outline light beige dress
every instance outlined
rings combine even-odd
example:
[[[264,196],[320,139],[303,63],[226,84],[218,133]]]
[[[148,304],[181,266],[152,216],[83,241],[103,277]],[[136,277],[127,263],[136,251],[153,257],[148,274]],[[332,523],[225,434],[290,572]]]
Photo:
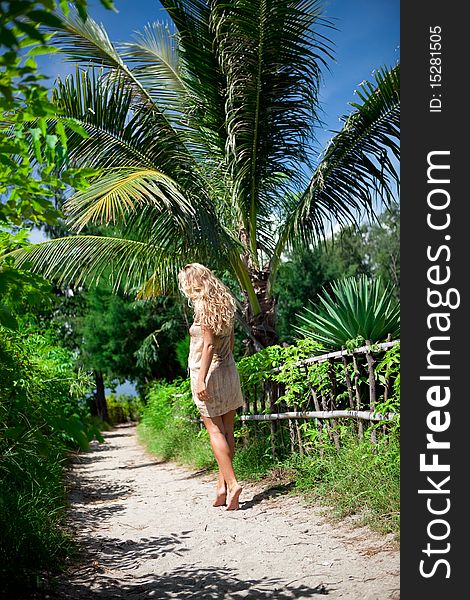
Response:
[[[206,379],[206,387],[209,398],[206,402],[199,400],[196,394],[196,389],[203,348],[203,332],[200,323],[193,323],[189,331],[190,335],[190,346],[188,362],[190,373],[192,397],[202,416],[213,417],[222,415],[243,405],[243,399],[238,371],[230,346],[231,334],[215,336],[213,356]]]

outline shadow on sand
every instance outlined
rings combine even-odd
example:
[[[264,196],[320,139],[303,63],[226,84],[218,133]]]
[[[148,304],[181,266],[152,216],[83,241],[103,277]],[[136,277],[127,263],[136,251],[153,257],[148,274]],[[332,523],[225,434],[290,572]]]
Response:
[[[124,599],[141,600],[153,597],[160,600],[169,599],[214,600],[234,599],[261,600],[289,600],[297,598],[307,598],[319,595],[327,595],[329,590],[323,583],[313,588],[293,582],[289,584],[274,577],[265,577],[261,579],[240,579],[235,569],[183,565],[170,572],[158,573],[158,562],[148,566],[154,571],[144,575],[137,575],[136,571],[144,562],[153,561],[170,553],[184,557],[185,549],[184,542],[190,531],[180,533],[162,537],[143,538],[139,541],[102,538],[90,540],[84,563],[72,566],[69,571],[66,582],[58,580],[52,581],[47,592],[51,600],[83,600],[92,599],[101,600]]]
[[[275,498],[281,495],[286,494],[293,488],[294,484],[293,482],[287,484],[277,485],[270,487],[263,491],[253,496],[251,500],[240,503],[240,510],[248,510],[252,508],[256,505],[263,501],[271,498]]]

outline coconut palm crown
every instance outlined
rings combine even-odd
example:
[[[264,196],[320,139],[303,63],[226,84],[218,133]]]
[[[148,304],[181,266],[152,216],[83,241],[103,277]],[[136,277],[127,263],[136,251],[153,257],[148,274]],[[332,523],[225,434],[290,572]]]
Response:
[[[320,124],[318,98],[321,74],[332,58],[331,44],[326,35],[331,24],[322,17],[321,3],[314,0],[161,0],[170,20],[164,23],[150,23],[131,43],[112,43],[103,26],[73,14],[61,15],[62,26],[51,39],[68,60],[77,64],[76,75],[57,80],[54,92],[58,120],[63,120],[71,164],[97,170],[88,188],[69,197],[63,209],[73,234],[34,245],[28,253],[18,252],[18,262],[61,282],[90,283],[104,277],[145,299],[175,286],[177,272],[186,262],[201,261],[214,270],[227,270],[236,278],[245,297],[245,316],[254,337],[262,346],[276,341],[272,285],[282,253],[296,244],[316,244],[333,223],[349,224],[393,197],[398,176],[393,164],[399,155],[399,66],[375,72],[373,83],[364,82],[357,91],[358,101],[316,162],[315,128]],[[80,233],[91,224],[102,226],[103,236]],[[69,125],[78,122],[87,134],[85,138]]]

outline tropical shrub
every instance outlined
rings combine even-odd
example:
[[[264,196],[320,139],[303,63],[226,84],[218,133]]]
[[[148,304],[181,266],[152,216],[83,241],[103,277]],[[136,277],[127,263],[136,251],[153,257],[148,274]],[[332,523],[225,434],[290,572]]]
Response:
[[[180,380],[169,383],[162,380],[153,382],[148,391],[138,429],[139,436],[151,452],[166,460],[170,459],[185,463],[197,468],[213,467],[215,463],[208,438],[207,431],[200,426],[198,410],[192,400],[189,380]]]
[[[308,337],[322,344],[325,349],[340,349],[353,341],[369,340],[373,343],[385,341],[388,335],[393,339],[399,337],[400,329],[400,312],[399,303],[396,299],[392,285],[383,286],[381,278],[371,279],[364,276],[356,278],[350,277],[336,281],[331,286],[331,293],[324,288],[319,307],[312,308],[306,307],[298,315],[299,325],[293,325],[297,332],[303,336]]]
[[[143,403],[139,397],[129,395],[121,394],[117,396],[114,394],[109,394],[106,398],[106,401],[109,421],[113,426],[119,423],[134,422],[139,421],[140,419],[143,408]]]
[[[237,363],[245,396],[251,408],[258,401],[258,412],[262,412],[259,406],[259,401],[274,382],[278,387],[275,402],[280,412],[284,410],[316,410],[311,391],[315,390],[318,400],[324,399],[330,408],[347,410],[351,408],[347,380],[351,382],[357,379],[357,386],[361,399],[361,405],[357,406],[357,398],[354,398],[355,409],[368,408],[369,388],[368,372],[365,360],[360,354],[356,356],[357,373],[354,364],[350,357],[345,363],[341,360],[322,360],[304,365],[298,363],[315,355],[325,354],[326,350],[322,345],[310,338],[306,338],[288,347],[272,346],[251,356],[245,357]],[[400,344],[398,343],[385,351],[372,347],[376,363],[374,366],[377,396],[375,410],[378,414],[391,413],[397,414],[392,423],[392,429],[399,430],[400,392]],[[329,442],[320,437],[313,421],[309,421],[300,425],[300,430],[305,440],[304,446],[314,448]],[[272,407],[265,401],[264,412],[272,412]]]
[[[91,389],[90,381],[85,373],[76,370],[73,355],[59,346],[49,336],[37,332],[31,323],[22,324],[20,333],[0,328],[0,579],[2,583],[34,580],[39,570],[55,567],[65,559],[71,548],[71,541],[63,529],[63,510],[66,501],[63,474],[68,452],[87,447],[89,440],[95,437],[102,439],[100,433],[88,418],[86,395]]]

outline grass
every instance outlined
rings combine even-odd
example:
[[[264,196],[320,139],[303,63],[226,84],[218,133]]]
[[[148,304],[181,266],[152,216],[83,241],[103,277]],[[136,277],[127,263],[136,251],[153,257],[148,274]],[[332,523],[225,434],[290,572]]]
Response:
[[[73,541],[64,528],[65,487],[63,479],[64,451],[58,447],[54,450],[52,443],[43,455],[39,452],[33,452],[28,448],[21,448],[11,457],[5,457],[0,480],[0,582],[2,589],[12,595],[20,586],[22,590],[37,588],[40,584],[41,574],[62,564],[74,550]]]
[[[397,440],[391,439],[380,447],[374,449],[369,442],[358,443],[355,439],[343,440],[343,446],[339,452],[332,448],[321,458],[317,455],[298,456],[294,455],[284,462],[284,466],[294,473],[295,489],[311,500],[327,506],[331,509],[329,513],[332,518],[337,520],[353,515],[359,525],[366,525],[382,534],[392,533],[398,540],[400,524],[400,481],[399,448]]]

